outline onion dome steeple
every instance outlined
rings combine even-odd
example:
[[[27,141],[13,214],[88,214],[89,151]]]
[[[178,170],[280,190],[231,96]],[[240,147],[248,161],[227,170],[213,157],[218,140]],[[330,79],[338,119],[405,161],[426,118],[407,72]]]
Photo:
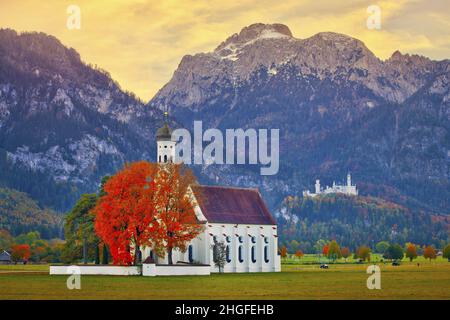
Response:
[[[175,150],[176,142],[172,140],[172,131],[169,127],[167,118],[169,113],[165,112],[165,122],[163,127],[159,128],[156,133],[157,151],[157,163],[171,163],[175,161]]]
[[[169,127],[167,117],[168,119],[168,113],[166,112],[164,113],[165,119],[165,121],[163,127],[162,127],[157,130],[156,137],[157,141],[166,141],[171,140],[172,131]]]

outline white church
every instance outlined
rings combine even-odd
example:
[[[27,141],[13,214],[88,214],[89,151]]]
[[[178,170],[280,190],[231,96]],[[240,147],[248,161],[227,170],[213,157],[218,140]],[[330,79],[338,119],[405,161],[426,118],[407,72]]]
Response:
[[[180,266],[193,264],[210,266],[209,272],[219,272],[213,261],[213,246],[215,242],[223,242],[226,246],[226,262],[223,272],[280,272],[280,257],[278,253],[278,239],[276,222],[270,213],[258,189],[198,185],[190,187],[195,198],[196,193],[202,195],[202,202],[194,208],[199,222],[205,226],[203,232],[191,241],[185,253],[174,249],[172,255],[174,264]],[[175,161],[176,142],[172,140],[172,134],[167,122],[165,125],[157,131],[157,161],[162,164]],[[151,261],[158,265],[168,264],[167,257],[161,258],[152,252],[151,248],[144,248],[142,254],[143,261]]]

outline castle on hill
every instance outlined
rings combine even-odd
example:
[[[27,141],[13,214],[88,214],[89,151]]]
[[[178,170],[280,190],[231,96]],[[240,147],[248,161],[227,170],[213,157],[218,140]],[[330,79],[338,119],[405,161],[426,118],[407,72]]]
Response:
[[[358,195],[358,191],[356,187],[356,185],[352,185],[351,179],[351,175],[349,172],[347,175],[347,183],[346,185],[342,185],[336,184],[334,181],[332,186],[326,186],[324,190],[320,184],[320,180],[318,179],[316,180],[315,187],[315,191],[316,192],[312,193],[308,190],[303,191],[303,197],[315,197],[319,195],[332,194],[337,194],[337,193],[349,195]]]

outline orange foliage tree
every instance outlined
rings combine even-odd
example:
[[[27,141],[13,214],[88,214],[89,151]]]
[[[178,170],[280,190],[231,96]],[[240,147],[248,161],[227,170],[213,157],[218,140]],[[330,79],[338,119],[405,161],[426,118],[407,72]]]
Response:
[[[371,254],[371,249],[368,247],[363,245],[357,248],[355,253],[356,257],[363,261],[367,261],[366,260],[370,262]]]
[[[156,184],[157,190],[156,195],[158,211],[158,219],[161,231],[155,241],[154,247],[160,252],[163,250],[167,252],[169,265],[173,263],[172,258],[172,253],[175,248],[183,252],[186,251],[188,242],[193,239],[203,230],[203,226],[199,224],[194,210],[196,203],[189,186],[196,184],[196,180],[192,171],[179,164],[168,163],[160,166],[161,170],[159,170]],[[197,193],[197,200],[202,201],[201,196]]]
[[[287,250],[286,246],[282,246],[282,247],[283,248],[279,249],[280,255],[282,258],[286,258],[287,256]]]
[[[155,221],[157,213],[155,199],[156,189],[155,180],[158,170],[157,165],[142,161],[125,165],[125,167],[108,180],[104,186],[104,194],[98,201],[92,212],[95,216],[95,230],[98,235],[110,248],[110,252],[113,258],[114,264],[122,264],[127,265],[140,263],[140,247],[147,245],[151,245],[151,238],[155,236],[159,229],[159,225]]]
[[[410,259],[410,261],[411,263],[413,259],[417,258],[418,254],[417,253],[417,249],[415,245],[411,243],[408,243],[406,247],[405,253],[406,257]]]
[[[109,246],[114,264],[139,264],[141,260],[141,247],[146,246],[151,247],[158,256],[164,256],[166,250],[169,255],[169,263],[173,263],[171,255],[173,248],[186,249],[186,243],[196,237],[202,228],[198,223],[195,216],[193,199],[188,192],[189,185],[195,182],[193,174],[189,170],[185,171],[181,165],[168,164],[162,165],[141,161],[127,165],[119,172],[108,180],[104,186],[104,194],[99,200],[93,211],[95,215],[95,230],[99,237]]]
[[[19,244],[12,246],[12,251],[11,256],[13,261],[15,262],[22,261],[27,262],[31,255],[31,249],[29,245],[27,244]]]
[[[328,245],[324,245],[322,250],[322,254],[325,256],[328,256],[329,248],[329,246]]]
[[[303,257],[304,255],[302,251],[301,250],[297,250],[295,253],[295,256],[299,259]]]
[[[424,250],[423,255],[425,259],[429,259],[431,263],[432,258],[433,259],[436,259],[437,253],[436,255],[436,250],[431,246],[427,246]]]
[[[351,254],[350,249],[347,247],[343,247],[341,250],[341,255],[345,260],[346,262],[348,258]]]

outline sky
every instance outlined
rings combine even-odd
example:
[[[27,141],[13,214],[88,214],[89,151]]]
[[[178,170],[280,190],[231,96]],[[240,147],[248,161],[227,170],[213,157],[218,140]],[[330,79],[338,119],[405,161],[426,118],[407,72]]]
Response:
[[[145,101],[151,99],[162,86],[167,83],[184,55],[212,51],[224,40],[244,27],[257,22],[268,23],[282,23],[288,26],[296,38],[307,38],[319,32],[329,31],[347,34],[361,40],[381,59],[387,59],[396,49],[403,53],[419,54],[438,60],[450,58],[450,0],[403,0],[381,1],[353,0],[338,1],[324,0],[130,0],[45,0],[0,0],[0,28],[11,28],[17,31],[39,31],[56,36],[65,45],[78,51],[85,62],[94,64],[110,73],[113,79],[118,81],[122,88],[134,93]],[[380,29],[367,28],[367,21],[371,14],[367,8],[376,4],[380,10]],[[73,11],[66,12],[71,5],[76,5],[80,10],[80,28],[68,29],[66,21],[73,22]]]

